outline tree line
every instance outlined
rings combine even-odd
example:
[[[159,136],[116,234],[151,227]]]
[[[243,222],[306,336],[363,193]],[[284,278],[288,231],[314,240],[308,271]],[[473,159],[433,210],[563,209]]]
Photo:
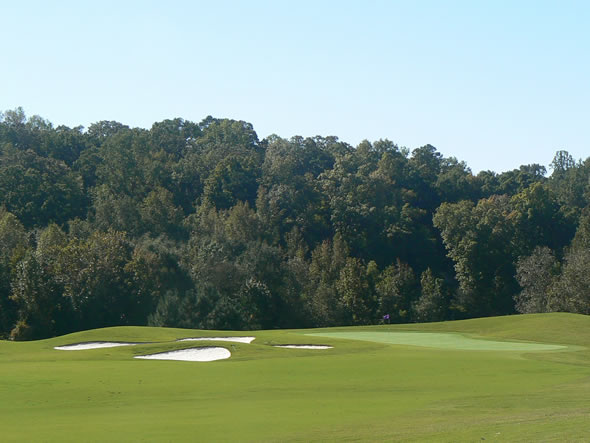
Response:
[[[440,154],[431,144],[410,151],[385,139],[352,147],[335,137],[283,138],[274,135],[260,140],[249,122],[207,117],[200,124],[177,118],[156,123],[149,129],[132,128],[115,121],[100,121],[87,128],[56,126],[38,116],[27,117],[21,108],[0,113],[0,337],[16,339],[37,339],[89,328],[119,325],[144,325],[225,329],[287,328],[371,324],[383,322],[420,322],[519,313],[561,311],[590,314],[590,217],[590,159],[580,162],[563,150],[556,153],[549,176],[544,166],[533,164],[502,173],[483,171],[475,176],[464,162]]]

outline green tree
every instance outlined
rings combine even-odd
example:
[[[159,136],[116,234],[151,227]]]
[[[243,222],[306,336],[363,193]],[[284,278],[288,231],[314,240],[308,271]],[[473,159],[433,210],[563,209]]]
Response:
[[[589,202],[587,197],[588,193],[588,176],[590,172],[590,164],[587,159],[585,162],[578,162],[566,151],[558,151],[555,156],[551,164],[552,172],[548,184],[554,193],[561,207],[561,211],[572,223],[576,223],[581,211]]]
[[[56,265],[63,248],[67,242],[67,236],[56,224],[52,224],[38,233],[35,251],[29,248],[16,266],[12,281],[12,299],[18,307],[18,320],[15,327],[11,332],[11,339],[39,339],[67,333],[72,331],[72,310],[68,300],[63,297],[63,288],[57,279],[56,270]]]
[[[441,201],[437,186],[437,182],[438,178],[441,173],[444,160],[443,156],[431,145],[426,145],[412,151],[412,156],[409,161],[410,173],[412,177],[412,188],[417,194],[420,206],[432,212],[440,205]]]
[[[355,325],[371,323],[374,319],[375,300],[370,287],[367,274],[367,270],[360,260],[356,258],[348,257],[343,268],[340,271],[339,278],[335,284],[340,302],[347,314],[347,323]]]
[[[455,308],[471,316],[502,315],[511,313],[514,309],[512,296],[518,292],[518,286],[514,277],[516,273],[514,264],[518,256],[526,253],[518,248],[519,243],[513,219],[513,208],[508,196],[494,196],[481,200],[475,205],[469,201],[462,201],[454,204],[444,203],[438,208],[433,220],[435,226],[439,229],[449,257],[453,260],[457,279],[459,283],[459,296],[455,301]]]
[[[561,251],[571,240],[574,234],[574,227],[566,220],[554,195],[550,188],[540,182],[534,184],[515,195],[511,199],[512,212],[509,216],[514,224],[517,235],[514,236],[512,248],[516,254],[528,254],[537,246],[546,246],[555,251]]]
[[[139,212],[143,225],[143,230],[148,232],[153,235],[168,234],[174,237],[182,234],[181,226],[181,222],[183,218],[182,210],[174,205],[172,193],[164,188],[157,188],[148,194],[139,207]]]
[[[88,239],[73,239],[64,247],[57,266],[57,278],[64,288],[64,296],[70,300],[78,322],[77,326],[87,329],[100,327],[143,323],[146,319],[138,318],[138,313],[142,312],[141,301],[134,297],[134,293],[128,288],[131,277],[126,270],[126,265],[131,259],[132,249],[124,233],[114,231],[102,232],[95,231]]]
[[[465,162],[459,161],[453,157],[443,159],[441,166],[441,171],[437,177],[436,188],[441,200],[445,202],[458,202],[462,200],[470,200],[475,201],[479,196],[480,192],[477,180],[472,174]]]
[[[590,249],[590,207],[586,207],[583,212],[579,220],[578,226],[576,230],[575,235],[572,241],[571,247],[575,250]]]
[[[390,263],[398,257],[407,260],[414,239],[420,237],[414,230],[420,225],[416,221],[425,214],[416,204],[415,194],[408,189],[410,178],[407,151],[399,148],[387,140],[382,140],[373,144],[366,141],[362,142],[355,151],[337,159],[333,169],[322,174],[320,178],[323,192],[328,199],[331,223],[335,232],[340,233],[351,249],[351,255],[368,261],[373,260],[380,264]]]
[[[26,227],[43,226],[51,222],[61,224],[72,218],[85,215],[87,204],[84,194],[81,177],[70,169],[64,162],[53,159],[41,157],[31,150],[22,151],[15,148],[11,145],[0,146],[0,204],[19,218]]]
[[[411,313],[412,304],[419,298],[419,286],[412,268],[408,265],[398,260],[396,263],[389,266],[382,272],[376,285],[376,290],[378,298],[378,316],[390,315],[390,320],[398,323],[411,321]]]
[[[91,194],[93,202],[91,209],[91,214],[89,218],[96,230],[107,231],[110,229],[128,233],[134,236],[140,235],[143,231],[143,226],[140,211],[140,207],[132,197],[125,194],[117,194],[110,189],[107,185],[101,185],[93,189]]]
[[[0,337],[7,337],[9,333],[12,329],[17,319],[17,306],[15,302],[11,297],[11,282],[18,263],[25,255],[27,248],[27,236],[23,226],[15,216],[0,207]]]
[[[257,185],[258,175],[257,166],[251,162],[244,165],[237,157],[227,157],[218,163],[213,172],[205,181],[204,192],[204,198],[211,203],[218,209],[228,209],[235,205],[238,201],[247,202],[253,205],[256,198],[258,183]]]
[[[39,153],[40,155],[62,161],[70,167],[71,167],[84,151],[90,147],[86,136],[84,135],[82,126],[71,128],[62,125],[57,127],[55,130],[47,131],[44,137],[40,140]]]
[[[120,132],[124,132],[130,129],[129,126],[123,124],[115,121],[108,121],[104,120],[91,124],[87,132],[89,141],[96,146],[101,146],[104,142]]]
[[[285,244],[287,235],[296,225],[309,248],[313,248],[323,240],[333,236],[330,226],[327,200],[322,194],[318,180],[321,174],[330,169],[334,161],[334,152],[341,144],[334,138],[310,138],[294,137],[288,140],[272,135],[266,141],[266,147],[256,205],[260,217],[269,228],[269,238],[275,243]]]
[[[11,339],[38,339],[50,337],[65,332],[64,316],[60,311],[66,310],[62,296],[62,288],[49,271],[49,268],[41,263],[35,253],[29,251],[25,257],[18,263],[12,289],[12,299],[17,303],[19,319],[17,325],[11,332]]]
[[[566,255],[560,276],[551,287],[549,291],[547,307],[551,311],[563,311],[588,315],[590,312],[590,275],[587,270],[590,266],[590,249],[582,248],[584,249],[572,250]]]
[[[551,312],[552,308],[556,304],[551,301],[551,295],[550,291],[559,274],[560,266],[553,253],[547,246],[537,247],[530,256],[522,257],[517,262],[517,272],[516,277],[519,284],[522,289],[514,298],[516,305],[516,310],[520,313],[536,313]]]
[[[181,294],[185,294],[192,289],[192,282],[188,271],[181,261],[182,250],[171,241],[164,237],[152,238],[144,236],[136,243],[131,257],[124,267],[124,271],[128,275],[128,279],[131,300],[135,300],[134,317],[134,323],[141,324],[162,302],[166,307],[171,301],[165,299],[167,294],[172,294],[177,297]],[[167,326],[180,326],[176,324]]]
[[[181,157],[185,154],[188,145],[196,140],[201,134],[201,130],[197,124],[180,118],[168,119],[153,124],[150,131],[150,143],[153,150],[162,150],[172,155],[177,159]]]
[[[99,152],[101,161],[96,168],[97,185],[106,185],[117,194],[124,194],[136,198],[143,198],[147,193],[146,185],[145,169],[143,164],[144,158],[147,154],[149,134],[145,130],[135,129],[121,129],[103,140]]]
[[[421,286],[420,296],[413,305],[414,317],[416,321],[422,322],[443,321],[446,317],[449,304],[449,300],[445,292],[443,280],[435,277],[430,268],[422,273],[420,280],[420,288]]]
[[[336,283],[349,255],[348,247],[341,235],[336,234],[332,240],[326,240],[316,247],[312,252],[311,262],[309,268],[309,280],[304,298],[307,310],[313,319],[313,324],[319,326],[329,326],[341,324],[347,320],[347,314],[336,289]]]
[[[503,173],[498,176],[498,188],[494,190],[493,194],[505,194],[512,195],[523,192],[526,189],[536,184],[546,183],[545,173],[546,175],[546,167],[536,164],[532,164],[530,165],[522,165],[517,169]]]
[[[246,315],[244,322],[244,326],[249,329],[268,329],[275,326],[275,317],[273,296],[266,284],[253,278],[249,278],[245,283],[241,289],[238,296],[238,301],[241,306],[242,310]]]

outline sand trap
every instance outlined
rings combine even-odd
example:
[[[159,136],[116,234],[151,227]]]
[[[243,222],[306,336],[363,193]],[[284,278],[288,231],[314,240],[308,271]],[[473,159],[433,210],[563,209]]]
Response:
[[[139,343],[115,342],[87,342],[85,343],[81,343],[59,346],[54,347],[54,349],[59,350],[82,350],[102,348],[106,348],[122,346],[133,346]]]
[[[296,349],[316,349],[314,350],[323,349],[329,349],[333,348],[332,346],[322,345],[303,345],[289,344],[287,345],[273,345],[273,347],[285,348]]]
[[[136,356],[133,358],[142,359],[167,360],[187,361],[206,362],[230,358],[231,354],[230,351],[221,347],[202,347],[198,348],[192,348],[166,352],[142,356]]]
[[[236,336],[234,337],[205,337],[187,338],[177,340],[179,341],[217,341],[236,342],[250,344],[256,337],[248,337]]]

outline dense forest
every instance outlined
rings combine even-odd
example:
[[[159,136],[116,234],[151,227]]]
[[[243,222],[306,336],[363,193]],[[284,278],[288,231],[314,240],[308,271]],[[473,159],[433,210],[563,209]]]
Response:
[[[36,339],[84,329],[117,325],[144,325],[225,329],[288,328],[432,321],[520,313],[563,311],[590,314],[590,159],[578,162],[565,151],[557,151],[548,174],[544,166],[533,164],[499,174],[488,170],[474,175],[464,162],[444,157],[430,144],[411,151],[386,140],[364,141],[354,148],[334,137],[283,138],[274,135],[260,141],[251,123],[208,117],[198,124],[178,118],[155,123],[149,130],[129,127],[114,121],[101,121],[88,128],[57,126],[38,116],[27,117],[21,108],[0,113],[0,338]]]

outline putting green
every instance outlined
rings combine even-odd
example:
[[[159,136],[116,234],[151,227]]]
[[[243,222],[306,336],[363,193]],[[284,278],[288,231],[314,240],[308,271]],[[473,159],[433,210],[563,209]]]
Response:
[[[562,350],[567,348],[567,346],[539,343],[531,343],[487,340],[470,338],[460,334],[454,333],[403,332],[369,332],[359,331],[357,332],[331,332],[307,334],[306,335],[323,337],[349,339],[392,344],[417,346],[435,348],[465,350],[502,351],[545,351]]]

